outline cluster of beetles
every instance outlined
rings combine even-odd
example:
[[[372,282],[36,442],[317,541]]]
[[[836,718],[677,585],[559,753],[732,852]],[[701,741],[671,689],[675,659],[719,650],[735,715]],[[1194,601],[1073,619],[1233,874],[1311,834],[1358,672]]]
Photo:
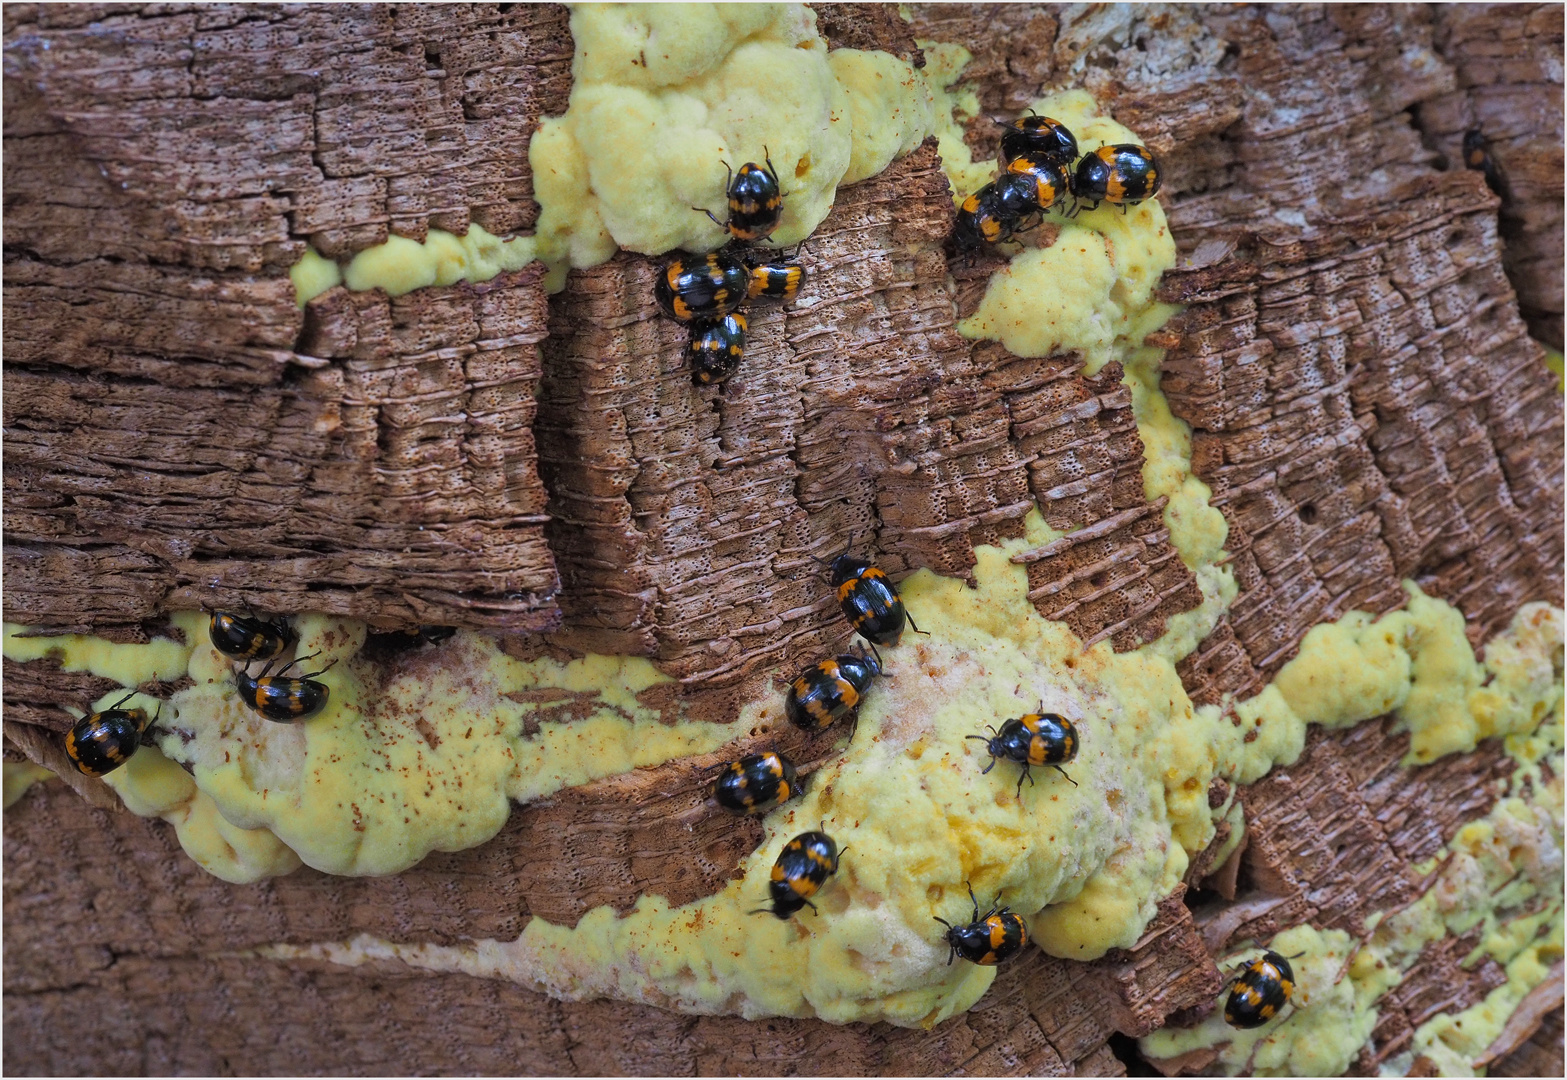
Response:
[[[318,714],[328,701],[330,687],[316,679],[333,665],[295,677],[281,674],[291,665],[303,665],[317,654],[279,663],[298,637],[285,618],[262,619],[253,612],[244,616],[229,612],[211,611],[208,626],[211,645],[235,664],[232,674],[238,698],[262,717],[280,723],[300,722]],[[121,708],[137,691],[130,692],[106,710],[90,712],[75,723],[65,738],[66,753],[79,771],[88,776],[103,776],[129,761],[162,710],[149,719],[144,710]],[[370,634],[366,648],[397,648],[422,642],[435,643],[455,635],[455,627],[421,626],[415,631]],[[250,665],[262,662],[260,674],[250,674]]]
[[[697,258],[678,258],[667,264],[655,285],[655,299],[664,314],[690,325],[686,353],[695,385],[722,384],[738,369],[746,344],[747,321],[739,308],[748,301],[761,299],[794,300],[804,281],[804,268],[796,262],[777,259],[753,259],[743,247],[766,241],[777,228],[783,213],[783,199],[776,171],[768,157],[765,166],[750,161],[731,174],[727,187],[727,219],[722,221],[710,212],[696,208],[726,230],[731,240],[724,248]]]
[[[777,173],[769,161],[744,164],[727,182],[727,221],[707,212],[732,238],[726,248],[695,259],[678,258],[666,265],[655,286],[655,300],[666,315],[691,325],[687,355],[696,385],[721,383],[735,373],[744,352],[746,324],[740,305],[763,297],[792,301],[805,280],[798,262],[748,258],[743,246],[765,241],[779,225],[783,204]],[[1068,195],[1074,200],[1073,212],[1105,202],[1127,207],[1155,195],[1161,185],[1157,163],[1147,149],[1133,144],[1104,146],[1078,158],[1076,139],[1063,123],[1032,114],[1009,123],[1001,141],[1003,173],[961,203],[953,235],[959,251],[1008,240]],[[829,563],[830,581],[846,619],[871,648],[820,660],[801,671],[786,691],[785,716],[796,726],[813,733],[852,716],[877,677],[887,677],[877,646],[896,647],[906,626],[921,634],[892,583],[874,564],[846,552]],[[298,722],[318,713],[327,702],[329,687],[315,680],[325,669],[290,678],[272,670],[296,638],[286,620],[212,611],[208,629],[213,646],[234,662],[234,684],[240,700],[269,721]],[[967,738],[982,740],[990,757],[982,775],[1003,760],[1018,763],[1017,797],[1034,767],[1052,767],[1073,783],[1062,767],[1078,754],[1078,732],[1071,721],[1041,706],[1037,710]],[[826,831],[807,831],[787,841],[770,872],[769,905],[755,911],[787,920],[803,909],[836,871],[843,851]],[[729,763],[713,781],[712,797],[721,808],[738,815],[767,813],[803,792],[794,764],[778,752],[765,752]],[[110,708],[84,716],[67,735],[66,751],[80,772],[97,777],[119,767],[134,753],[150,723],[143,709],[122,709],[130,693]],[[956,926],[941,918],[950,957],[993,966],[1021,952],[1028,939],[1023,918],[996,902],[983,914],[970,886],[971,920]],[[1289,959],[1270,950],[1235,976],[1224,1014],[1227,1023],[1243,1029],[1262,1025],[1281,1009],[1294,991]],[[404,636],[410,641],[438,642],[455,631],[426,625]],[[257,676],[247,670],[257,661],[265,665]]]
[[[807,667],[789,684],[783,712],[792,725],[815,733],[842,719],[853,717],[876,677],[887,677],[878,647],[896,647],[906,626],[921,633],[886,574],[867,560],[845,553],[829,563],[830,584],[849,623],[871,648],[823,659]],[[968,736],[983,741],[991,760],[982,772],[988,774],[999,759],[1020,764],[1017,794],[1035,766],[1052,766],[1070,781],[1061,764],[1074,760],[1079,746],[1076,727],[1066,718],[1041,709],[1007,721],[988,735]],[[770,907],[756,909],[786,920],[808,905],[816,911],[812,898],[837,869],[841,849],[825,831],[809,831],[788,840],[773,866],[769,881]],[[795,765],[780,753],[773,751],[747,756],[724,767],[713,784],[713,797],[719,806],[736,814],[767,813],[802,792]],[[956,956],[980,965],[996,965],[1023,950],[1028,933],[1021,917],[996,903],[983,916],[970,888],[972,919],[957,926],[937,918],[946,928],[950,964]]]
[[[1000,141],[1003,170],[998,178],[966,198],[958,211],[953,238],[958,251],[968,251],[1005,241],[1041,222],[1044,213],[1067,198],[1072,198],[1072,214],[1107,203],[1126,209],[1156,195],[1161,183],[1158,165],[1150,150],[1137,144],[1106,145],[1079,157],[1076,138],[1065,125],[1049,117],[1032,115],[1008,123]]]
[[[1064,123],[1034,114],[1009,123],[1001,141],[1004,172],[960,204],[953,239],[959,252],[1001,242],[1038,223],[1045,212],[1070,195],[1073,213],[1105,203],[1128,208],[1156,195],[1161,184],[1157,162],[1147,148],[1130,143],[1105,146],[1079,157],[1075,137]],[[749,162],[730,175],[727,222],[703,210],[730,233],[730,247],[696,258],[677,258],[666,265],[655,285],[655,300],[666,315],[692,324],[687,354],[695,384],[719,383],[734,373],[743,354],[746,323],[735,311],[744,300],[768,297],[793,300],[804,278],[803,268],[793,263],[751,262],[735,248],[767,239],[782,219],[782,195],[770,159],[765,167]],[[788,687],[784,714],[792,724],[813,733],[854,714],[876,678],[886,676],[877,646],[896,646],[906,624],[919,633],[891,582],[870,562],[846,553],[832,561],[828,571],[844,615],[872,649],[823,659],[803,670]],[[1076,758],[1079,734],[1067,718],[1044,711],[1042,702],[1036,712],[1008,720],[990,734],[967,736],[984,742],[991,759],[986,774],[1002,759],[1020,764],[1017,794],[1035,766],[1052,766],[1073,783],[1061,765]],[[769,875],[769,905],[755,910],[787,920],[807,906],[837,869],[843,849],[823,830],[799,833],[784,845]],[[802,792],[796,766],[782,754],[772,751],[747,756],[725,766],[713,782],[712,795],[718,805],[737,815],[768,813]],[[996,902],[983,915],[970,887],[971,921],[955,926],[943,920],[950,964],[957,956],[979,965],[995,965],[1021,952],[1028,939],[1022,918]],[[1266,1022],[1289,997],[1293,983],[1288,960],[1270,951],[1236,976],[1224,1016],[1233,1026],[1250,1027]]]

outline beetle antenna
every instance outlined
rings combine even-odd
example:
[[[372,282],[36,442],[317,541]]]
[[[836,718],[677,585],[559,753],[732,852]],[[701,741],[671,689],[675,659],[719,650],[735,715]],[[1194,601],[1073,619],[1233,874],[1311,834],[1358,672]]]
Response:
[[[878,676],[885,676],[885,672],[884,663],[874,642],[871,642],[870,647],[875,659],[876,672]]]
[[[302,678],[309,679],[324,674],[332,668],[338,661],[337,657],[331,661],[323,668],[317,671],[308,673],[302,676]],[[311,655],[320,655],[318,653]]]

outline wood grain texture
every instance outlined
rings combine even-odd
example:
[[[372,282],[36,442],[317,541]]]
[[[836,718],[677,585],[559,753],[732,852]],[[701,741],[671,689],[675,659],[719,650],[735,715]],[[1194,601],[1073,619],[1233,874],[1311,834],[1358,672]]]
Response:
[[[519,632],[558,624],[555,563],[543,537],[545,492],[537,472],[532,423],[547,309],[538,266],[484,283],[426,290],[400,298],[330,291],[301,312],[285,272],[307,245],[339,257],[397,234],[421,240],[432,226],[465,233],[471,220],[503,236],[535,220],[525,146],[540,114],[564,111],[571,47],[564,10],[550,5],[497,8],[218,6],[158,10],[22,5],[6,9],[5,250],[6,618],[59,631],[150,626],[168,611],[248,601],[265,610],[337,612],[388,625],[455,624]]]
[[[921,566],[964,577],[975,545],[1018,534],[1028,506],[1087,529],[1026,562],[1035,606],[1121,651],[1149,639],[1198,596],[1139,480],[1142,448],[1114,370],[1085,379],[1071,355],[1026,361],[955,334],[993,265],[948,263],[952,206],[931,143],[840,197],[802,257],[813,279],[792,308],[753,308],[748,363],[723,392],[693,390],[679,360],[684,335],[652,306],[653,260],[622,254],[547,299],[536,270],[394,298],[334,289],[299,311],[283,272],[308,242],[334,257],[427,228],[528,230],[535,217],[525,146],[538,117],[564,111],[572,49],[562,8],[15,5],[5,18],[5,617],[137,641],[203,600],[355,615],[387,626],[439,622],[499,633],[509,653],[567,657],[588,649],[645,655],[682,682],[661,702],[720,723],[768,677],[843,640],[835,605],[813,575],[850,533],[895,576]],[[995,154],[996,126],[1050,87],[1084,85],[1167,163],[1163,200],[1182,259],[1162,288],[1186,309],[1161,335],[1164,393],[1193,431],[1194,466],[1227,519],[1240,599],[1179,673],[1199,704],[1254,693],[1322,619],[1401,604],[1403,576],[1464,609],[1477,644],[1526,600],[1562,601],[1562,409],[1540,357],[1560,276],[1561,9],[1542,6],[1178,8],[913,5],[911,25],[872,5],[824,5],[821,24],[834,46],[887,48],[919,61],[913,38],[964,43],[982,110],[965,135],[978,154]],[[1300,762],[1239,793],[1251,839],[1227,869],[1202,862],[1135,948],[1083,966],[1031,954],[1007,968],[979,1007],[929,1033],[811,1021],[681,1017],[618,1002],[559,1003],[503,983],[382,966],[352,970],[231,955],[273,941],[513,939],[533,914],[571,923],[595,903],[627,908],[644,891],[688,901],[720,887],[759,835],[702,805],[703,758],[592,783],[519,810],[492,843],[383,879],[332,879],[307,870],[249,887],[216,882],[182,855],[168,827],[90,805],[58,783],[38,787],[5,816],[5,1068],[14,1072],[1121,1073],[1110,1037],[1201,1019],[1218,985],[1213,952],[1304,919],[1350,931],[1416,887],[1407,869],[1493,801],[1504,766],[1494,749],[1405,771],[1402,740],[1376,720],[1343,734],[1314,733]],[[1459,969],[1465,942],[1432,946],[1393,996],[1357,1069],[1373,1071],[1435,1010],[1465,1007],[1496,981],[1495,965]],[[6,749],[60,765],[57,734],[101,685],[42,664],[6,665]],[[1450,152],[1468,125],[1482,123],[1513,185],[1501,203]],[[1492,1069],[1560,1068],[1559,1012],[1528,1042]],[[791,733],[799,760],[828,751]]]

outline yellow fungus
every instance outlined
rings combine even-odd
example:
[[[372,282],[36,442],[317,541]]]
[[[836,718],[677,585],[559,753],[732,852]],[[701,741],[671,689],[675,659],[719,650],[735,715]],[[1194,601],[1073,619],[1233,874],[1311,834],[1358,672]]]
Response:
[[[5,761],[3,765],[3,807],[8,809],[22,798],[34,784],[54,778],[55,774],[49,770],[30,762],[17,762]]]
[[[1022,539],[976,550],[975,589],[922,569],[901,583],[905,601],[929,635],[884,650],[892,675],[868,692],[855,739],[816,773],[804,797],[765,816],[765,838],[722,892],[678,908],[647,895],[625,916],[600,906],[569,929],[535,917],[516,941],[453,946],[356,942],[266,950],[353,963],[388,955],[417,966],[509,979],[567,999],[612,995],[688,1011],[799,1016],[929,1027],[979,1000],[996,971],[947,961],[938,922],[967,915],[966,880],[984,897],[1003,891],[1047,952],[1085,960],[1133,943],[1222,819],[1240,832],[1232,806],[1208,807],[1210,781],[1251,782],[1301,753],[1308,720],[1337,726],[1393,708],[1410,730],[1415,761],[1469,748],[1487,733],[1559,748],[1561,615],[1525,609],[1492,666],[1475,661],[1456,611],[1410,586],[1409,609],[1377,620],[1355,613],[1308,639],[1274,684],[1250,700],[1194,708],[1174,668],[1214,627],[1237,592],[1223,559],[1226,527],[1191,468],[1190,429],[1171,414],[1158,387],[1159,350],[1142,344],[1174,311],[1152,292],[1175,252],[1157,199],[1123,213],[1109,206],[1065,220],[1048,248],[1021,250],[993,280],[963,334],[1000,341],[1020,357],[1078,351],[1088,372],[1120,362],[1146,452],[1144,494],[1164,498],[1172,545],[1197,578],[1203,601],[1142,649],[1116,655],[1106,642],[1086,651],[1067,626],[1039,617],[1014,554],[1062,535],[1032,511]],[[174,696],[180,731],[109,779],[137,811],[170,817],[192,856],[235,881],[287,870],[293,858],[332,873],[393,873],[432,851],[466,848],[490,838],[517,800],[718,747],[780,708],[776,692],[743,704],[737,726],[687,723],[640,704],[639,693],[666,680],[646,659],[590,657],[572,664],[511,659],[480,635],[458,633],[436,675],[395,680],[372,697],[354,655],[365,629],[352,621],[303,616],[299,651],[321,650],[332,698],[323,714],[299,726],[262,721],[237,701],[223,661],[188,618],[183,658],[196,685]],[[513,248],[483,234],[396,242],[354,258],[344,284],[396,292],[495,272],[524,256],[583,267],[628,249],[712,248],[725,237],[694,205],[722,209],[724,168],[771,153],[787,192],[780,243],[801,239],[825,216],[837,188],[936,131],[950,147],[954,109],[978,106],[952,87],[968,58],[959,49],[927,50],[936,63],[920,80],[881,54],[829,56],[808,11],[793,5],[709,9],[582,5],[573,10],[574,85],[569,113],[546,122],[528,149],[543,213],[531,245]],[[1016,795],[1017,765],[988,761],[971,736],[1040,702],[1077,723],[1083,745],[1067,779],[1043,769]],[[820,823],[850,850],[809,911],[786,922],[747,913],[764,901],[769,870],[787,839]],[[1068,123],[1084,147],[1138,139],[1077,90],[1042,99],[1035,108]],[[73,669],[143,671],[154,658],[88,639],[47,639]],[[567,722],[538,717],[537,690],[580,696],[586,717]],[[1325,1064],[1330,1052],[1299,1039],[1267,1062]],[[987,170],[953,150],[956,189]],[[1303,990],[1334,995],[1310,959],[1299,970]],[[47,654],[8,628],[7,657]],[[1344,990],[1358,1004],[1380,975]]]

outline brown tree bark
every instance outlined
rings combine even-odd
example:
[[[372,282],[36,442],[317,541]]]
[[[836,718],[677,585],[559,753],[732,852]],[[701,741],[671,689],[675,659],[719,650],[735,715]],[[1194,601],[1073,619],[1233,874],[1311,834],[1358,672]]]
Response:
[[[1089,526],[1027,567],[1041,613],[1125,651],[1199,598],[1139,480],[1142,450],[1117,368],[1085,378],[1072,355],[1025,361],[956,334],[994,264],[948,264],[952,206],[933,141],[840,196],[810,246],[822,303],[754,314],[752,359],[724,397],[694,395],[679,364],[683,337],[651,304],[654,260],[623,253],[547,298],[538,268],[395,298],[334,288],[299,311],[285,272],[309,243],[332,257],[431,228],[527,232],[537,214],[524,147],[539,118],[565,111],[572,46],[563,9],[528,5],[327,7],[13,4],[5,7],[5,619],[138,641],[201,602],[347,614],[380,625],[453,624],[500,635],[512,652],[645,654],[676,679],[685,711],[721,723],[765,674],[838,642],[837,612],[794,573],[850,533],[873,538],[883,568],[967,574],[975,545],[1018,534],[1027,508]],[[1164,393],[1193,430],[1194,466],[1227,518],[1240,599],[1180,674],[1199,704],[1258,690],[1319,621],[1398,606],[1405,576],[1462,609],[1478,644],[1530,599],[1562,603],[1563,401],[1531,336],[1561,344],[1561,10],[1560,6],[1168,8],[916,5],[907,24],[886,7],[819,5],[830,43],[918,57],[915,38],[965,44],[984,112],[967,133],[978,154],[995,152],[993,117],[1014,115],[1046,88],[1082,84],[1168,163],[1163,200],[1184,261],[1161,288],[1186,309],[1162,332]],[[375,934],[402,942],[514,938],[532,914],[560,922],[655,891],[680,904],[716,890],[761,834],[703,814],[691,783],[712,764],[697,758],[590,784],[520,809],[492,842],[385,879],[336,879],[307,870],[251,886],[226,886],[193,866],[165,827],[46,784],[5,815],[5,1067],[13,1072],[1122,1073],[1125,1041],[1211,1003],[1223,945],[1306,920],[1360,934],[1364,916],[1412,896],[1417,862],[1492,804],[1507,764],[1495,745],[1418,770],[1399,767],[1405,741],[1383,719],[1311,740],[1302,759],[1241,793],[1251,840],[1226,868],[1201,855],[1137,947],[1089,965],[1029,954],[971,1011],[929,1032],[805,1021],[681,1017],[614,1001],[571,1004],[469,976],[259,960],[243,950]],[[1429,1014],[1471,1005],[1498,982],[1496,966],[1458,967],[1473,942],[1434,945],[1390,999],[1358,1069],[1373,1074]],[[6,663],[6,751],[60,767],[59,734],[105,681]],[[1481,125],[1511,183],[1499,201],[1456,150]],[[1537,1036],[1492,1069],[1533,1068],[1554,1044]]]

